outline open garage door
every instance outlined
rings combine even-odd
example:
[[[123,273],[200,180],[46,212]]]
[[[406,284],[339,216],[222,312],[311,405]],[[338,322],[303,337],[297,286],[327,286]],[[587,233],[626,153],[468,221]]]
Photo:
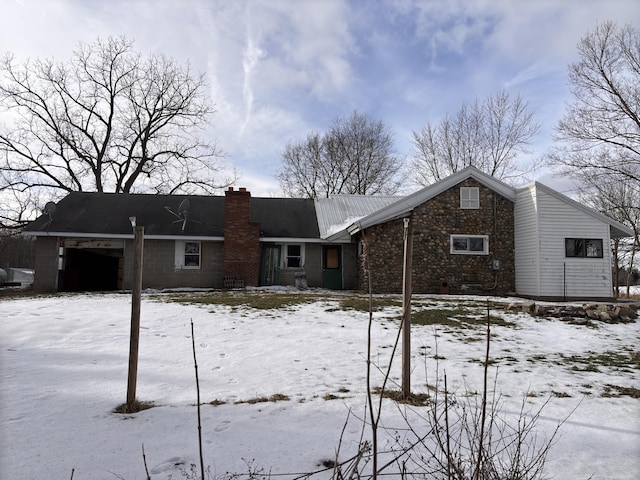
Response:
[[[92,240],[64,240],[64,258],[59,285],[59,291],[106,291],[122,289],[122,275],[124,263],[124,242],[108,242]]]

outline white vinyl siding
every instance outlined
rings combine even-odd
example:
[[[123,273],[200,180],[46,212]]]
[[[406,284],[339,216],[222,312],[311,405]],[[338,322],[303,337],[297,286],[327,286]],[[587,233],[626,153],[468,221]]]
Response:
[[[518,192],[514,208],[515,228],[515,268],[516,292],[522,295],[536,296],[540,295],[539,274],[539,252],[538,219],[535,202],[536,188],[528,188]]]
[[[516,203],[516,282],[517,292],[524,295],[559,297],[608,297],[612,296],[611,279],[611,262],[609,225],[570,204],[539,188],[532,187],[534,191],[533,195],[526,190],[520,191]],[[566,257],[565,238],[584,238],[603,239],[603,258]],[[536,224],[538,228],[537,235],[534,230]],[[538,278],[536,290],[535,286],[536,275]],[[537,242],[537,260],[535,256],[536,246]]]

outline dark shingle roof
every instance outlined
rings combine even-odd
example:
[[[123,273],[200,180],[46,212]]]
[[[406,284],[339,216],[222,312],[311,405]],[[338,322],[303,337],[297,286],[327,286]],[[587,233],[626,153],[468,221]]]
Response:
[[[24,234],[35,234],[49,232],[80,234],[131,235],[133,231],[128,217],[135,216],[137,224],[145,226],[145,236],[181,236],[222,237],[224,220],[224,196],[201,196],[98,193],[73,192],[58,202],[50,223],[48,215],[43,215],[26,227]],[[313,200],[278,198],[267,198],[251,197],[251,220],[259,223],[263,236],[270,237],[299,238],[319,238],[319,233]],[[188,198],[190,203],[187,224],[182,232],[182,221],[170,211],[177,212],[182,201]]]

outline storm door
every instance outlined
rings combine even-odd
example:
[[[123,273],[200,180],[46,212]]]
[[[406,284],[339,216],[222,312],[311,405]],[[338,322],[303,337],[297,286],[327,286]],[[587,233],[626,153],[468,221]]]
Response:
[[[324,245],[323,247],[322,278],[323,288],[339,290],[342,289],[342,248],[338,245]]]
[[[279,280],[281,248],[281,245],[264,245],[262,249],[262,254],[260,278],[260,286],[279,285]]]

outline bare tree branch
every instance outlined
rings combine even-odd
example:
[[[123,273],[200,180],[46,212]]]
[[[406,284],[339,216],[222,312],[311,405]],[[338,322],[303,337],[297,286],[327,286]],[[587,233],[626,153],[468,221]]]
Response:
[[[317,198],[334,194],[358,194],[365,195],[384,194],[391,195],[398,191],[402,181],[401,172],[404,161],[393,152],[393,136],[388,128],[380,121],[376,121],[363,114],[354,111],[349,117],[335,119],[327,132],[323,134],[312,133],[308,135],[305,141],[288,143],[282,156],[283,166],[277,176],[278,181],[286,194],[295,197]]]
[[[188,65],[184,67],[161,55],[143,56],[134,50],[132,41],[123,37],[111,38],[90,44],[80,44],[67,63],[39,59],[18,64],[12,54],[6,54],[0,63],[0,106],[6,113],[8,124],[0,127],[0,169],[3,181],[0,191],[26,192],[33,189],[46,190],[49,201],[72,191],[89,191],[127,193],[142,191],[165,193],[211,193],[230,184],[233,178],[219,178],[222,171],[221,154],[215,143],[203,140],[198,135],[215,111],[205,94],[204,76],[193,76]],[[3,210],[2,215],[9,218],[9,210]]]
[[[527,148],[531,140],[539,132],[539,126],[534,120],[534,116],[528,105],[519,95],[513,98],[503,90],[481,101],[476,100],[473,104],[464,103],[453,117],[447,116],[437,124],[427,124],[419,131],[413,131],[413,169],[416,183],[425,186],[442,179],[469,166],[473,166],[486,173],[506,181],[532,173],[536,165],[519,165],[517,161],[518,154],[528,152]]]
[[[561,167],[562,172],[580,179],[600,173],[609,178],[624,181],[640,182],[640,33],[630,25],[619,27],[614,22],[604,22],[583,37],[578,46],[580,60],[569,67],[569,81],[574,100],[556,129],[559,144],[549,156],[550,163]]]

